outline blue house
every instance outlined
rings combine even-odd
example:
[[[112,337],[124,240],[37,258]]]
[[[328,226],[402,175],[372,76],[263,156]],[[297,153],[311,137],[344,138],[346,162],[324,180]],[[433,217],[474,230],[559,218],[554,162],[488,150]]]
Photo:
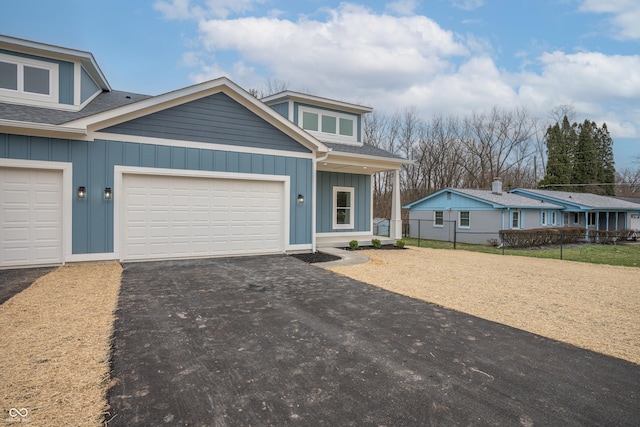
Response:
[[[409,235],[413,238],[447,241],[453,241],[455,233],[456,241],[474,244],[486,244],[490,242],[500,242],[499,230],[520,230],[538,228],[542,225],[558,225],[562,209],[561,205],[541,201],[508,192],[503,192],[501,182],[495,179],[491,190],[445,188],[403,207],[409,211]]]
[[[371,108],[288,91],[259,100],[225,77],[155,96],[113,90],[91,53],[0,35],[0,268],[95,260],[140,260],[311,251],[322,245],[341,245],[353,239],[370,240],[373,235],[371,175],[383,171],[395,172],[396,179],[391,238],[401,238],[398,169],[408,161],[362,142],[362,118]]]
[[[455,239],[460,242],[476,244],[483,244],[500,241],[499,230],[519,230],[570,226],[583,227],[589,230],[600,230],[609,231],[630,229],[632,218],[640,214],[640,205],[615,198],[585,193],[574,193],[543,190],[516,189],[503,193],[501,181],[497,179],[493,181],[492,190],[462,189],[445,188],[403,207],[409,211],[409,236],[415,238],[448,241]]]

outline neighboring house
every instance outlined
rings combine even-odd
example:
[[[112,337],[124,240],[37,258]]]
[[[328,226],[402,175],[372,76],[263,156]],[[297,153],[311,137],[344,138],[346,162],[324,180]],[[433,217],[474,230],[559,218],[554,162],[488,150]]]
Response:
[[[559,191],[524,189],[513,189],[512,193],[542,201],[563,206],[563,212],[561,226],[578,226],[593,230],[609,231],[635,229],[632,225],[632,217],[640,215],[640,205],[613,197],[597,195],[589,193],[579,193]]]
[[[371,175],[381,171],[396,172],[391,238],[401,237],[398,169],[409,161],[362,143],[362,117],[370,108],[287,91],[260,101],[225,77],[153,97],[113,90],[90,53],[0,35],[0,267],[51,264],[91,260],[139,260],[268,253],[315,250],[321,239],[342,244],[354,238],[371,240],[373,232]]]
[[[492,190],[459,189],[445,188],[403,207],[409,211],[409,237],[447,241],[453,241],[455,233],[455,241],[476,244],[486,244],[490,241],[499,242],[499,231],[507,229],[527,229],[538,228],[544,225],[558,225],[562,206],[540,201],[503,191],[501,181],[494,181]]]
[[[516,189],[503,193],[501,182],[497,179],[490,190],[452,189],[446,188],[405,206],[409,213],[410,237],[449,241],[455,240],[466,243],[485,244],[491,240],[499,242],[499,231],[510,229],[527,229],[570,226],[583,227],[589,230],[603,230],[608,231],[634,229],[632,219],[640,214],[640,205],[611,197],[602,196],[586,193],[576,193],[542,190]]]

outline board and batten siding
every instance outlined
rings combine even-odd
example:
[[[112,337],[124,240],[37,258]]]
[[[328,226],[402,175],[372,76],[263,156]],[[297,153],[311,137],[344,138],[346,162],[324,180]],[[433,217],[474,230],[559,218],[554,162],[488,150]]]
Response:
[[[114,188],[114,165],[246,173],[290,176],[290,244],[311,244],[311,228],[312,160],[307,158],[178,147],[104,140],[83,141],[4,134],[0,134],[0,158],[68,162],[73,164],[72,190],[73,196],[72,254],[113,253],[113,202],[103,200],[104,187]],[[87,199],[81,200],[75,197],[75,192],[80,185],[87,189]],[[301,205],[297,203],[297,194],[303,194],[308,201]]]
[[[109,127],[100,130],[110,134],[119,134],[197,142],[210,143],[305,153],[311,153],[308,149],[244,107],[224,93],[219,93]]]
[[[365,175],[353,174],[319,171],[317,174],[317,190],[316,231],[319,233],[336,232],[371,232],[371,175]],[[333,187],[353,187],[355,192],[354,197],[355,201],[354,214],[354,229],[333,229]]]

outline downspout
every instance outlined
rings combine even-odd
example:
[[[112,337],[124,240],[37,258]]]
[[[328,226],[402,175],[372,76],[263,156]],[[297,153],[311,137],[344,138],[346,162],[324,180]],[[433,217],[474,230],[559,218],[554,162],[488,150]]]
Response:
[[[321,157],[319,158],[314,157],[312,164],[312,225],[311,223],[312,231],[312,253],[316,253],[316,232],[317,234],[316,225],[316,213],[317,209],[316,205],[317,197],[317,162],[326,160],[328,157],[330,149],[329,151]]]

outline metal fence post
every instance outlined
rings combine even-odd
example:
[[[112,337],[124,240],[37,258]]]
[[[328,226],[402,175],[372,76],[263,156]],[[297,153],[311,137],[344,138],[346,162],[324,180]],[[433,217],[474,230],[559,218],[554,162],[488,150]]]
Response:
[[[456,249],[457,233],[457,220],[454,220],[454,236],[453,247],[454,251]]]
[[[421,224],[422,220],[420,219],[418,219],[418,247],[420,247],[421,233]]]
[[[563,258],[563,235],[564,234],[560,233],[560,260],[564,259]]]

